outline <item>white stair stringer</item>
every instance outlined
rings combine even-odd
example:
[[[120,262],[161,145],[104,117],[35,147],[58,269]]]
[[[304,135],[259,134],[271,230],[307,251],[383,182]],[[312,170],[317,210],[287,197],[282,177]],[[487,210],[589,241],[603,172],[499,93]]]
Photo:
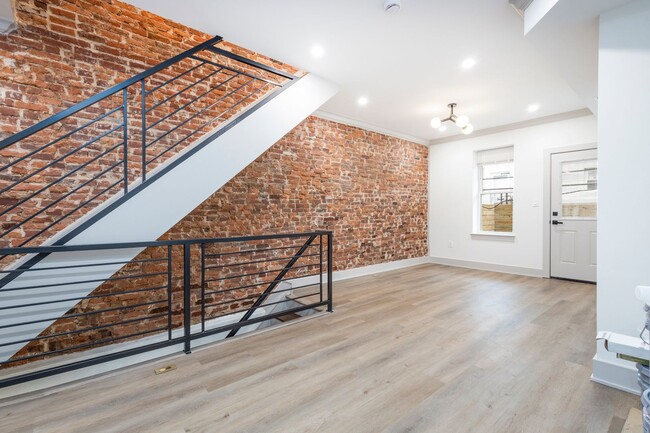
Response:
[[[65,245],[76,245],[149,241],[157,239],[167,231],[337,93],[338,87],[314,74],[308,74],[241,120],[234,126],[142,190],[69,241]],[[73,298],[85,297],[120,269],[122,265],[108,265],[100,267],[50,270],[44,268],[104,262],[122,262],[132,260],[143,249],[132,249],[56,253],[52,253],[0,289],[0,308],[57,300],[74,299],[43,306],[32,306],[0,311],[0,326],[21,322],[35,322],[21,327],[0,328],[0,360],[4,362],[79,302]],[[73,225],[77,226],[108,205],[110,200]],[[15,291],[10,289],[44,285],[48,287]],[[1,345],[15,340],[26,340],[8,347]],[[89,281],[83,284],[68,284],[80,280]]]

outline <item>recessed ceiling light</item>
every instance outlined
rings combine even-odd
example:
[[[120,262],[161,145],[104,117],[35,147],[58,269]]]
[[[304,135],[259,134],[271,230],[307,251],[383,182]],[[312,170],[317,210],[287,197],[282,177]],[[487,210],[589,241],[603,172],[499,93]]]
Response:
[[[360,97],[357,101],[358,105],[361,106],[365,106],[367,105],[369,101],[367,97]]]
[[[313,58],[320,58],[324,56],[325,52],[323,47],[319,45],[313,45],[310,51]]]
[[[476,60],[472,58],[467,58],[461,63],[461,67],[466,70],[472,69],[476,64]]]
[[[531,113],[535,112],[539,110],[540,106],[539,104],[533,104],[529,106],[528,105],[527,111]]]

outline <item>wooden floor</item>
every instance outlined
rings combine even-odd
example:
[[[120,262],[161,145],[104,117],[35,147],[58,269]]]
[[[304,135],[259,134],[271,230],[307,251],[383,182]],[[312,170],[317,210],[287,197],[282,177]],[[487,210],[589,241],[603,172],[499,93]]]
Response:
[[[500,274],[433,265],[423,266],[335,283],[335,313],[176,357],[178,369],[155,377],[153,370],[169,361],[148,364],[18,400],[0,402],[0,432],[283,432],[370,432],[512,433],[620,432],[630,408],[640,406],[638,397],[589,382],[591,359],[595,350],[595,285]]]

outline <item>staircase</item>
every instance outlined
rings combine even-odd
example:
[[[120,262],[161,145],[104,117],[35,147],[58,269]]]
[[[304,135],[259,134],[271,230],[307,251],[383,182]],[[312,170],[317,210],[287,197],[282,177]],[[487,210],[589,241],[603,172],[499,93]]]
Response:
[[[166,304],[166,312],[155,319],[169,319],[162,328],[171,342],[173,329],[193,325],[192,316],[177,320],[173,313],[175,291],[172,260],[185,261],[182,291],[191,294],[191,266],[204,267],[181,255],[180,247],[192,251],[207,244],[234,245],[242,240],[202,240],[190,244],[146,242],[142,239],[157,239],[336,93],[335,86],[311,74],[297,76],[245,58],[220,48],[218,36],[0,142],[0,265],[0,367],[14,363],[17,354],[64,318],[85,317],[79,305],[101,297],[105,287],[139,279],[146,286],[130,285],[127,292],[151,294],[150,281],[167,294],[165,303],[160,298],[146,306],[148,315],[157,304]],[[293,277],[289,272],[305,251],[285,247],[291,253],[274,286],[266,288],[270,294],[280,282]],[[267,299],[267,294],[256,291],[253,307],[242,312],[241,322],[256,321],[255,312]],[[149,266],[158,272],[143,271],[124,278],[125,269],[135,264],[142,270]],[[192,311],[191,299],[184,299],[178,310]],[[147,258],[154,250],[166,259]],[[234,336],[241,327],[233,327],[228,336]],[[321,231],[311,236],[323,240]],[[184,337],[189,339],[190,329],[185,329]],[[244,269],[239,277],[251,276]]]

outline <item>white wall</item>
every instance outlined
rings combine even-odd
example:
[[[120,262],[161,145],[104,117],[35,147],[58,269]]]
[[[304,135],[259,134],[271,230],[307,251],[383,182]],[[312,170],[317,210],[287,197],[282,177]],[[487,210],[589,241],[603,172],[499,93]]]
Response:
[[[596,142],[596,120],[593,115],[571,119],[430,146],[430,161],[429,192],[430,196],[429,241],[430,255],[435,262],[499,270],[541,276],[543,267],[543,238],[542,231],[545,220],[543,213],[544,177],[544,155],[546,149],[572,146]],[[471,236],[473,230],[474,162],[474,151],[514,145],[515,173],[515,193],[513,225],[514,238]],[[454,248],[447,247],[450,240]]]
[[[598,289],[597,324],[598,330],[607,330],[634,336],[638,334],[643,318],[642,304],[634,297],[634,287],[638,284],[650,285],[650,24],[650,0],[634,2],[602,15],[600,23],[599,76],[599,182]],[[633,365],[619,361],[600,346],[594,361],[593,379],[625,389],[636,389]]]

